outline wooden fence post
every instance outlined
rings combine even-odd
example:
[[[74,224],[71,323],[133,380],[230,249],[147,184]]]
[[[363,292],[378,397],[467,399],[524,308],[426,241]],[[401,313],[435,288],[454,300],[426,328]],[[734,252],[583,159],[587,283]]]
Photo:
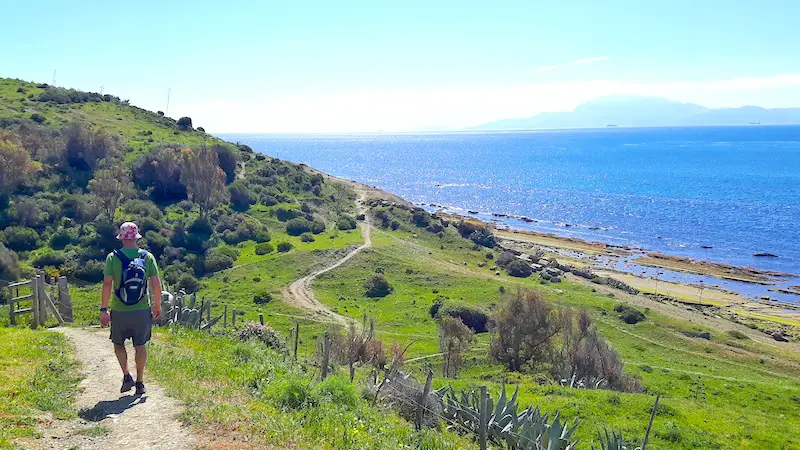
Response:
[[[40,275],[36,278],[39,291],[39,325],[44,326],[47,320],[48,315],[47,300],[47,294],[45,285],[44,276]]]
[[[300,329],[299,322],[296,322],[295,326],[294,339],[294,343],[293,350],[294,358],[296,361],[298,357],[298,353],[299,333]]]
[[[480,386],[480,407],[479,440],[479,446],[481,450],[487,450],[487,435],[488,415],[487,406],[488,392],[486,386]]]
[[[660,398],[660,394],[657,394],[656,400],[652,410],[648,426],[646,430],[646,434],[644,438],[642,446],[641,445],[641,450],[646,450],[649,438],[649,436],[657,410]]]
[[[228,305],[226,304],[224,305],[223,322],[223,326],[225,330],[227,330],[228,316]]]
[[[428,396],[430,392],[433,375],[433,371],[429,370],[425,385],[417,404],[416,417],[415,425],[418,432],[422,429],[424,411]]]
[[[58,306],[62,319],[66,322],[74,322],[72,299],[69,290],[67,278],[62,276],[57,279],[58,297]]]
[[[328,333],[325,333],[323,341],[323,350],[322,373],[322,380],[325,380],[328,374],[329,363],[330,351],[329,341],[329,337]]]
[[[12,288],[8,288],[9,296],[9,319],[12,326],[16,324],[15,311],[16,305],[15,297]],[[17,291],[18,293],[18,288]]]
[[[233,327],[235,327],[236,321],[237,310],[234,308],[233,310],[232,308],[231,325]]]
[[[211,310],[213,302],[213,300],[211,299],[209,299],[207,304],[206,306],[207,310],[207,314],[206,321],[209,322],[211,321]]]
[[[264,314],[263,313],[259,313],[259,321],[262,326],[265,324],[264,318]]]
[[[39,300],[38,275],[37,278],[33,278],[31,281],[32,301],[32,314],[31,329],[37,329],[39,322],[39,308],[40,302]]]

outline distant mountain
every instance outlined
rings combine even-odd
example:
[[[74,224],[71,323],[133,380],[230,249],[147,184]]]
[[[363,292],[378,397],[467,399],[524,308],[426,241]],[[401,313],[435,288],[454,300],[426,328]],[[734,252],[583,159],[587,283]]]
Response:
[[[694,104],[675,102],[663,98],[634,96],[611,96],[601,98],[582,104],[570,112],[548,112],[525,118],[499,120],[469,128],[473,130],[542,129],[563,128],[602,128],[610,125],[622,127],[672,126],[719,125],[778,124],[800,124],[800,108],[768,109],[753,106],[713,109]]]

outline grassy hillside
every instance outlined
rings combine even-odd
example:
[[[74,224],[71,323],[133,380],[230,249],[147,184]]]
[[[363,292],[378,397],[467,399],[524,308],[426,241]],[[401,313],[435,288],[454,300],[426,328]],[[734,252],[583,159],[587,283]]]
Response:
[[[302,448],[469,448],[475,445],[471,436],[460,436],[441,423],[439,430],[416,431],[396,410],[364,400],[374,364],[358,364],[355,385],[347,381],[348,367],[334,367],[335,378],[318,384],[320,337],[334,326],[283,301],[284,290],[291,282],[335,261],[364,242],[351,186],[303,167],[254,153],[246,146],[227,143],[110,96],[65,91],[16,80],[0,79],[0,161],[14,161],[0,169],[12,183],[0,181],[0,279],[24,278],[36,272],[69,275],[78,325],[96,324],[102,259],[118,242],[112,237],[119,222],[132,219],[142,226],[145,244],[157,257],[165,279],[174,289],[183,288],[215,301],[214,316],[225,306],[243,311],[245,323],[263,314],[282,343],[271,349],[228,330],[206,333],[169,329],[156,331],[151,368],[159,383],[188,406],[183,419],[220,449],[245,443]],[[648,449],[737,448],[800,448],[794,424],[800,415],[800,356],[794,343],[776,343],[743,326],[567,275],[557,284],[540,276],[514,277],[497,262],[506,256],[485,234],[464,232],[463,226],[404,204],[372,201],[369,215],[374,219],[370,247],[314,281],[315,295],[334,312],[360,322],[364,316],[375,318],[376,337],[385,356],[410,343],[405,370],[422,380],[429,367],[435,372],[434,385],[468,389],[487,384],[495,399],[503,384],[519,384],[522,405],[537,404],[546,412],[560,411],[566,420],[581,419],[579,448],[589,448],[597,432],[612,426],[633,442],[641,442],[656,392],[662,395]],[[624,364],[624,374],[642,386],[622,392],[562,387],[553,369],[557,360],[535,360],[512,372],[488,353],[497,329],[475,334],[458,377],[443,376],[439,329],[441,316],[456,312],[468,322],[475,317],[491,318],[519,288],[541,292],[556,308],[584,309]],[[300,361],[292,362],[283,346],[296,321],[301,326]],[[637,307],[645,320],[627,324],[615,307]],[[372,279],[387,280],[392,289],[382,296],[367,292]],[[7,324],[7,306],[0,307],[0,325]],[[0,353],[0,365],[9,362],[8,353]]]

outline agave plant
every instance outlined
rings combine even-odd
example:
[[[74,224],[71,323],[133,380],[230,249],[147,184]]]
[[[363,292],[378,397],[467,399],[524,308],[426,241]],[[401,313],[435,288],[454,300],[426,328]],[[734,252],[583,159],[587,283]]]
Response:
[[[509,400],[504,385],[496,404],[490,395],[487,401],[487,437],[495,443],[504,443],[509,449],[518,450],[572,450],[578,442],[569,442],[578,426],[577,422],[570,428],[566,422],[562,425],[560,415],[557,411],[551,423],[549,414],[542,414],[539,408],[530,407],[522,412],[517,414],[519,386]],[[466,430],[478,434],[480,429],[480,395],[478,391],[463,391],[458,394],[448,386],[435,391],[442,404],[442,415],[451,428],[455,428],[459,431]]]
[[[618,434],[612,430],[611,434],[609,434],[608,430],[604,430],[604,434],[601,434],[598,430],[598,440],[600,447],[595,447],[594,442],[592,445],[592,450],[627,450],[627,446],[621,433]],[[638,447],[634,450],[640,450],[642,447]]]

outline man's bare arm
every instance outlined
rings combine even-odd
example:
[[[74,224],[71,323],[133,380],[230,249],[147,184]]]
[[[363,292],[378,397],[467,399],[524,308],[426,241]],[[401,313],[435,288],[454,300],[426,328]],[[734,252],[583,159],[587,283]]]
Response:
[[[161,314],[161,308],[162,286],[161,281],[159,276],[152,276],[148,279],[150,280],[151,288],[153,295],[153,317],[158,318]]]
[[[103,282],[102,294],[101,301],[101,308],[108,308],[113,285],[113,276],[105,276]]]

